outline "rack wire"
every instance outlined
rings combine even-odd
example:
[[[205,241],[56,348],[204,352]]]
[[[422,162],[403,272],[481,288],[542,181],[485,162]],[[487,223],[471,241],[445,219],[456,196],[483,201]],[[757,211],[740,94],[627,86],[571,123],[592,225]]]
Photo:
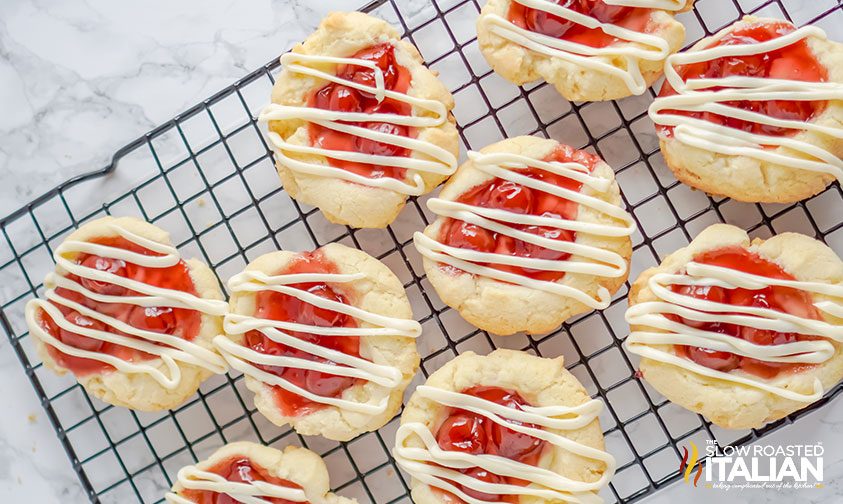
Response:
[[[608,405],[601,418],[608,448],[620,462],[615,478],[603,494],[607,502],[634,503],[679,479],[680,447],[690,441],[717,440],[720,446],[749,444],[823,406],[843,389],[839,385],[810,407],[756,431],[726,431],[668,402],[635,375],[637,360],[620,346],[629,329],[623,320],[628,284],[617,294],[610,308],[578,317],[551,334],[500,338],[472,328],[441,302],[428,284],[410,237],[431,220],[422,198],[411,200],[396,222],[384,230],[354,230],[327,223],[318,211],[294,202],[279,186],[269,149],[254,118],[266,99],[279,66],[276,59],[117,151],[108,167],[67,181],[0,221],[3,245],[0,249],[0,320],[91,503],[159,502],[181,466],[198,461],[226,442],[245,439],[276,446],[294,444],[308,447],[326,458],[337,493],[380,504],[409,502],[409,482],[389,454],[397,422],[343,444],[273,426],[256,412],[240,375],[217,376],[203,384],[198,394],[177,409],[155,414],[134,412],[89,398],[72,377],[57,377],[38,362],[23,319],[23,305],[44,290],[40,280],[53,268],[52,252],[61,240],[82,223],[109,214],[139,216],[170,231],[183,255],[201,257],[225,280],[261,253],[279,249],[304,250],[337,240],[364,250],[384,261],[402,280],[425,332],[419,343],[423,369],[411,388],[459,352],[507,347],[547,356],[564,355],[568,369]],[[493,74],[478,51],[473,25],[481,5],[480,0],[376,0],[363,8],[399,27],[455,94],[462,151],[520,134],[536,134],[595,151],[615,168],[626,206],[637,222],[631,278],[687,242],[699,231],[713,222],[730,222],[762,237],[789,230],[811,234],[843,253],[843,192],[837,182],[814,198],[792,205],[752,205],[707,196],[678,183],[664,165],[647,108],[655,93],[607,103],[568,103],[546,84],[515,87]],[[686,25],[688,45],[749,13],[786,18],[798,25],[819,24],[834,39],[843,39],[843,7],[840,0],[820,0],[808,3],[785,0],[698,0],[694,10],[678,17]]]

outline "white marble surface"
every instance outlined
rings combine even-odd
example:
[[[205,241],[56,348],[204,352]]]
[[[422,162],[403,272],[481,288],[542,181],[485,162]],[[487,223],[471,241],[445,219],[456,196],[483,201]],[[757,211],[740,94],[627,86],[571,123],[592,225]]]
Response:
[[[337,8],[351,9],[364,2],[353,0],[309,1],[299,0],[197,0],[126,2],[107,0],[5,0],[0,3],[0,214],[5,214],[72,175],[103,166],[117,148],[264,63],[312,29],[325,11]],[[0,340],[0,394],[7,412],[0,417],[0,501],[46,504],[86,502],[68,462],[5,337]],[[800,502],[843,502],[843,400],[839,400],[767,439],[768,444],[822,441],[827,448],[825,461],[826,489],[781,494],[772,492],[721,493],[675,485],[646,501],[661,503],[747,502],[751,503]]]

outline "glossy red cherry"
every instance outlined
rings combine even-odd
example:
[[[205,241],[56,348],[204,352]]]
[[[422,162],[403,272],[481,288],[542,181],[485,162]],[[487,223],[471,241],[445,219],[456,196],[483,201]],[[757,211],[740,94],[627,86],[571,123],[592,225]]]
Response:
[[[480,202],[485,207],[497,209],[502,209],[516,213],[531,213],[533,201],[533,190],[511,181],[502,181],[502,182],[494,184],[488,193],[485,200]]]
[[[87,337],[72,331],[69,331],[63,328],[59,328],[58,339],[70,346],[83,350],[96,352],[101,350],[105,342],[103,340]],[[102,331],[107,331],[105,324],[94,319],[82,315],[74,310],[64,316],[67,321],[81,328]]]
[[[505,483],[505,478],[478,467],[474,467],[463,471],[464,474],[480,481],[495,484],[500,484]],[[489,494],[482,492],[460,485],[463,492],[476,499],[484,501],[497,501],[500,496],[493,494]]]
[[[491,252],[495,247],[495,237],[491,231],[463,221],[452,220],[449,232],[445,240],[446,244],[454,247],[484,252]]]
[[[486,419],[473,414],[465,413],[461,414],[457,413],[448,417],[439,428],[437,432],[437,440],[440,448],[449,451],[457,451],[474,454],[480,454],[485,452],[487,440],[484,424],[489,422]]]
[[[322,373],[317,371],[307,371],[305,374],[304,388],[309,391],[317,395],[327,397],[337,397],[341,395],[343,391],[349,388],[355,384],[355,378]],[[319,360],[333,364],[332,362],[319,359]]]
[[[523,460],[537,454],[543,447],[543,441],[530,435],[515,431],[490,420],[485,420],[484,425],[486,436],[486,453],[494,454],[515,460]],[[496,387],[474,387],[463,392],[511,408],[519,409],[528,402],[516,392]],[[532,425],[510,420],[512,424],[536,427]]]
[[[569,253],[550,249],[528,242],[517,240],[514,252],[519,256],[550,260],[559,260],[570,256]],[[549,227],[537,226],[525,226],[523,229],[524,232],[536,235],[546,239],[562,241],[573,241],[574,237],[574,232],[567,230]]]
[[[126,263],[121,260],[90,255],[83,260],[81,265],[85,267],[114,274],[120,276],[126,276]],[[119,296],[126,293],[126,288],[115,284],[82,277],[80,281],[83,287],[95,293],[104,295]]]
[[[739,356],[728,352],[716,351],[711,349],[696,347],[688,347],[687,352],[690,359],[700,365],[722,372],[727,372],[737,368],[739,364]]]
[[[810,294],[791,288],[775,286],[754,290],[740,288],[732,289],[712,288],[706,291],[695,288],[675,286],[674,291],[685,289],[694,297],[701,297],[736,306],[744,306],[782,311],[802,318],[813,319],[822,318],[813,305]],[[696,262],[729,268],[764,277],[791,280],[795,278],[778,265],[740,247],[727,247],[706,252],[695,257]],[[780,372],[798,366],[787,363],[774,363],[728,353],[690,347],[686,349],[687,357],[704,366],[727,372],[737,368],[763,378],[772,378]],[[783,333],[730,324],[693,322],[695,327],[740,338],[758,345],[778,345],[798,341],[803,337],[794,333]]]
[[[543,445],[543,441],[528,434],[522,433],[502,426],[493,422],[488,422],[486,426],[489,443],[489,448],[488,453],[496,454],[514,460],[521,460],[537,454],[542,450]],[[520,425],[520,422],[509,421]]]
[[[602,0],[586,0],[582,2],[589,5],[590,9],[589,15],[604,23],[615,23],[630,15],[635,10],[631,7],[619,5],[611,5]]]
[[[313,304],[300,301],[298,321],[300,323],[325,327],[332,327],[343,326],[348,319],[348,315],[325,308],[318,307]],[[338,303],[345,303],[344,299],[335,291],[325,284],[317,284],[307,289],[307,292],[314,294],[324,299]]]
[[[759,329],[745,326],[740,328],[740,337],[743,339],[755,344],[762,345],[778,345],[797,341],[797,335],[794,333],[782,333],[774,331]]]
[[[148,307],[136,306],[130,313],[128,323],[136,328],[149,331],[167,334],[173,334],[177,328],[177,319],[173,308],[167,307]]]
[[[394,49],[390,44],[383,43],[371,47],[359,52],[351,57],[355,59],[361,59],[374,62],[383,73],[384,83],[386,89],[393,89],[395,85],[398,75],[396,68]],[[340,73],[340,77],[347,79],[366,86],[376,87],[375,71],[371,68],[353,65],[349,65]],[[361,91],[362,94],[371,96],[372,94]]]
[[[713,286],[698,286],[676,285],[672,287],[673,291],[681,295],[689,296],[695,298],[718,303],[728,303],[727,291],[721,287]],[[704,327],[709,323],[676,316],[675,319],[691,327],[700,328]]]
[[[354,141],[355,150],[360,153],[373,155],[386,156],[405,156],[407,150],[403,147],[358,136],[355,136]],[[379,133],[396,136],[407,136],[408,130],[406,126],[396,125],[389,123],[373,122],[369,122],[364,125],[366,128]]]
[[[538,9],[527,8],[524,17],[527,30],[543,34],[551,37],[560,38],[575,24],[572,21]],[[556,0],[557,5],[579,11],[579,0]]]
[[[339,84],[329,84],[316,93],[315,105],[317,108],[336,111],[351,112],[360,112],[362,108],[360,96],[356,90]]]

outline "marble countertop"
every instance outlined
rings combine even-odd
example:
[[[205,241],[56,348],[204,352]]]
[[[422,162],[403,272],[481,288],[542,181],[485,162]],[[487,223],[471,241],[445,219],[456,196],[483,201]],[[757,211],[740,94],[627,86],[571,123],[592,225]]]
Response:
[[[254,0],[246,3],[233,0],[151,0],[143,2],[116,2],[109,0],[5,0],[0,6],[0,215],[6,214],[71,176],[104,166],[116,149],[266,62],[312,30],[326,11],[354,9],[365,2],[358,0]],[[8,412],[0,417],[0,501],[44,504],[87,502],[69,463],[6,338],[0,339],[0,393]],[[651,503],[707,503],[716,498],[720,503],[843,502],[843,450],[830,448],[843,446],[843,399],[839,398],[817,412],[765,439],[768,444],[825,443],[825,489],[778,493],[770,491],[736,491],[726,494],[675,485],[645,501]]]

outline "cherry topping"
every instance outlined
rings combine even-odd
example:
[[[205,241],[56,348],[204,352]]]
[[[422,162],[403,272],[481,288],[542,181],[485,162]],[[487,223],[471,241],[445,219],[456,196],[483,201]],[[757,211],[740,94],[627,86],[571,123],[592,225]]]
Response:
[[[335,111],[354,112],[358,112],[362,111],[361,100],[357,90],[344,86],[336,84],[329,84],[317,92],[315,96],[315,107]]]
[[[788,287],[772,286],[756,290],[739,288],[729,289],[715,287],[674,285],[672,290],[681,294],[724,304],[770,309],[805,318],[818,320],[822,317],[813,305],[810,294]],[[705,367],[725,372],[739,368],[746,372],[765,378],[774,378],[779,372],[796,369],[803,365],[767,362],[726,352],[697,347],[676,346],[678,353]],[[796,279],[776,264],[740,247],[727,247],[703,253],[694,258],[695,262],[715,265],[770,278],[792,280]],[[778,345],[812,338],[792,333],[783,333],[718,322],[702,322],[671,316],[671,318],[697,328],[741,338],[758,345]]]
[[[317,90],[309,99],[309,106],[327,110],[376,114],[411,115],[412,107],[405,103],[388,98],[378,101],[374,94],[337,83],[330,83]],[[311,123],[309,129],[312,144],[327,150],[357,152],[370,155],[397,157],[406,157],[411,154],[410,150],[399,146],[333,130]],[[358,52],[350,57],[374,62],[383,73],[385,89],[405,94],[409,88],[411,78],[408,70],[396,62],[393,45],[386,43],[381,43]],[[406,169],[387,166],[381,166],[329,158],[329,164],[369,178],[379,178],[386,177],[404,179]],[[357,65],[339,65],[336,76],[364,85],[376,87],[375,70]],[[387,122],[368,121],[347,123],[381,133],[399,136],[411,137],[416,134],[412,128]]]
[[[493,185],[485,200],[481,202],[481,206],[486,206],[493,208],[504,209],[516,213],[525,213],[531,209],[533,201],[533,193],[531,189],[504,179],[501,183]]]
[[[497,475],[479,467],[473,467],[463,471],[463,473],[477,480],[493,484],[499,484],[504,483],[507,478]],[[459,485],[462,491],[468,495],[476,499],[486,501],[494,501],[498,500],[498,495],[485,493],[462,485]]]
[[[97,339],[87,337],[60,327],[58,338],[66,344],[83,350],[98,351],[102,348],[104,341]],[[72,311],[65,316],[66,320],[82,328],[94,330],[105,331],[107,327],[103,323],[82,315],[75,311]]]
[[[487,445],[486,432],[482,418],[472,414],[453,414],[447,418],[439,429],[438,443],[440,448],[444,450],[457,451],[475,454],[484,453]]]
[[[360,59],[373,62],[382,71],[384,80],[384,87],[391,90],[395,87],[398,79],[399,70],[399,66],[395,58],[394,49],[392,45],[388,44],[379,44],[358,52],[351,58]],[[364,85],[372,87],[377,87],[374,69],[362,66],[352,65],[348,65],[338,71],[338,76],[345,79]],[[364,95],[373,96],[371,94],[361,91]]]
[[[254,463],[247,457],[234,456],[219,463],[207,471],[224,477],[227,481],[250,484],[256,481],[262,481],[279,486],[297,489],[301,487],[297,484],[287,480],[270,475],[266,469]],[[203,490],[185,490],[180,494],[197,504],[238,504],[241,502],[226,494]],[[262,497],[270,504],[303,504],[278,497]]]
[[[289,295],[272,291],[262,291],[256,294],[255,317],[323,327],[356,327],[356,322],[352,317],[336,311],[316,306]],[[325,397],[338,397],[347,389],[362,381],[358,379],[304,369],[257,365],[266,371],[277,375],[314,394]],[[293,357],[340,366],[330,360],[276,342],[258,331],[251,331],[246,333],[245,344],[257,352],[273,355]],[[359,357],[359,336],[322,336],[310,333],[288,331],[295,337],[323,347],[339,351],[345,354]],[[318,251],[301,255],[279,274],[318,273],[335,273],[337,268]],[[276,402],[286,416],[302,415],[324,406],[320,404],[278,387],[274,387]],[[293,284],[289,287],[303,290],[328,300],[348,304],[346,297],[325,283]]]
[[[454,409],[437,429],[436,436],[439,447],[444,450],[457,451],[473,454],[493,454],[535,466],[542,451],[546,445],[545,441],[503,426],[485,417],[466,410]],[[487,386],[474,386],[461,392],[512,408],[520,409],[529,403],[516,392],[497,387]],[[459,471],[473,478],[490,483],[525,484],[523,481],[505,477],[491,473],[479,467],[472,467]],[[476,499],[492,501],[499,497],[465,487],[454,482],[462,491]],[[513,420],[506,420],[510,423],[535,428],[535,425],[526,424]]]
[[[708,61],[681,66],[677,70],[683,80],[698,78],[721,78],[736,76],[820,82],[827,81],[827,72],[804,39],[785,47],[762,54],[724,57]],[[790,101],[786,100],[756,101],[742,100],[722,103],[725,105],[755,112],[774,118],[806,122],[817,116],[826,107],[827,101]],[[755,22],[734,30],[709,47],[752,44],[765,42],[793,32],[795,28],[792,24],[784,22]],[[773,126],[721,116],[710,112],[675,111],[669,111],[674,114],[696,117],[728,127],[758,134],[773,136],[794,135],[798,130]],[[666,81],[660,92],[660,96],[675,95],[675,91]],[[658,126],[659,131],[672,135],[672,127]]]
[[[148,307],[136,306],[130,313],[128,323],[136,328],[160,333],[171,334],[177,329],[177,320],[176,313],[173,308],[167,307]]]
[[[72,290],[57,287],[56,294],[104,315],[145,330],[176,335],[190,342],[197,335],[201,322],[201,316],[198,312],[188,309],[160,307],[142,307],[126,303],[101,303]],[[106,258],[89,254],[80,254],[75,261],[86,267],[107,272],[139,282],[158,287],[196,294],[195,288],[185,261],[166,268],[150,268],[116,259]],[[62,329],[45,314],[41,318],[44,330],[68,345],[87,350],[115,356],[123,360],[135,362],[152,359],[157,356],[120,345],[88,337]],[[67,355],[49,346],[48,351],[57,362],[78,376],[114,371],[114,367],[97,360]],[[78,282],[94,293],[113,296],[137,296],[141,294],[115,284],[68,275],[68,279]],[[67,320],[79,326],[133,337],[100,322],[61,305],[55,304]],[[91,243],[127,250],[140,254],[151,256],[160,254],[120,237],[95,238]]]
[[[81,261],[81,265],[85,267],[121,276],[126,276],[126,263],[121,260],[90,255]],[[127,290],[122,286],[102,281],[95,280],[87,278],[81,278],[80,282],[82,286],[91,291],[98,294],[117,296],[123,295]]]
[[[605,47],[616,43],[620,40],[598,28],[590,29],[571,20],[537,9],[530,8],[512,1],[507,18],[516,25],[529,31],[594,47]],[[594,18],[602,23],[617,25],[638,32],[644,32],[651,13],[652,9],[607,4],[604,0],[555,0],[556,4],[584,15]]]
[[[727,303],[727,294],[725,288],[714,286],[697,286],[675,285],[672,290],[682,295],[713,302],[720,303]],[[702,328],[709,323],[672,315],[670,318],[681,322],[689,326],[697,328]]]
[[[450,220],[450,230],[447,236],[447,244],[454,247],[461,248],[483,252],[492,252],[495,247],[495,233],[473,224],[462,221],[454,220]]]
[[[515,213],[574,220],[578,217],[578,203],[504,179],[496,178],[466,191],[455,200],[461,203],[487,208],[503,210]],[[505,235],[458,220],[448,219],[442,227],[440,239],[446,245],[478,251],[532,258],[560,261],[566,260],[571,254],[554,250]],[[574,149],[566,145],[559,145],[544,161],[577,162],[592,170],[600,160],[592,154]],[[582,184],[571,179],[535,168],[517,170],[522,175],[562,188],[579,192]],[[506,224],[516,229],[552,240],[573,241],[577,238],[575,232],[551,227],[531,225]],[[486,264],[490,267],[541,280],[554,281],[563,277],[565,273],[493,264]]]
[[[705,348],[695,347],[687,347],[688,358],[701,365],[716,370],[724,372],[730,371],[738,367],[740,358],[736,355],[728,352],[717,351]]]
[[[370,139],[357,136],[354,141],[357,151],[366,154],[385,156],[406,156],[408,150],[399,146]],[[366,128],[376,132],[390,135],[403,136],[407,136],[407,127],[388,123],[374,122],[369,122],[364,124]]]

